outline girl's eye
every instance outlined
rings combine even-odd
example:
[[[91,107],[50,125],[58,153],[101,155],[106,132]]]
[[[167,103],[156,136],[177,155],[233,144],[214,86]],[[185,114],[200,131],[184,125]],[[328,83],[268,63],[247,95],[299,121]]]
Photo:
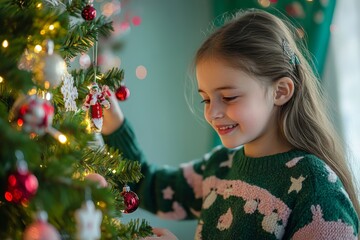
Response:
[[[236,97],[238,96],[235,96],[231,97],[223,97],[223,100],[226,102],[230,102],[238,98]]]
[[[210,100],[208,99],[203,99],[201,102],[201,103],[208,104],[210,103]]]

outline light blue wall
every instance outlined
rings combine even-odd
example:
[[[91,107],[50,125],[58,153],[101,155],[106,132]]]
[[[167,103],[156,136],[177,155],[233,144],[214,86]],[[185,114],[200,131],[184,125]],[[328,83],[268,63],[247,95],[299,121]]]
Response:
[[[122,39],[125,44],[119,55],[121,59],[121,66],[125,71],[125,82],[131,93],[130,98],[121,104],[123,111],[134,127],[140,143],[149,160],[157,164],[165,164],[177,166],[181,163],[200,157],[209,150],[212,143],[212,134],[205,122],[201,123],[190,111],[185,100],[184,93],[185,81],[188,81],[188,73],[195,52],[205,37],[205,32],[208,27],[211,16],[210,2],[203,0],[192,1],[188,0],[141,0],[133,0],[128,7],[136,14],[142,17],[142,22],[140,26],[132,28],[129,34]],[[193,239],[196,225],[195,221],[178,222],[178,221],[161,220],[142,210],[138,210],[131,214],[124,216],[122,220],[126,221],[133,218],[146,218],[152,226],[168,228],[177,235],[180,240]],[[144,65],[149,72],[145,80],[138,80],[135,75],[135,68],[139,65]],[[199,99],[194,103],[199,104]]]

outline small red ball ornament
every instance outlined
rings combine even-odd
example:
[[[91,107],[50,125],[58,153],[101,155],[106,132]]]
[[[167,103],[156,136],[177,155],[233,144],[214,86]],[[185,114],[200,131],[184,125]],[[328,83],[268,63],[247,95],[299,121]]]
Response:
[[[140,201],[137,195],[137,194],[132,191],[131,191],[129,186],[125,186],[122,191],[121,195],[124,199],[125,209],[122,211],[125,213],[131,213],[135,211],[138,208]]]
[[[91,5],[86,5],[84,9],[83,9],[81,14],[83,18],[87,21],[89,21],[93,20],[96,16],[96,9]]]
[[[130,90],[125,86],[124,85],[120,86],[116,91],[115,94],[118,100],[120,101],[124,101],[129,98],[130,94]]]
[[[33,197],[36,193],[38,189],[38,181],[36,177],[32,173],[28,171],[26,161],[19,161],[16,171],[10,174],[7,179],[8,183],[7,189],[5,193],[5,198],[8,202],[21,203],[25,203]]]

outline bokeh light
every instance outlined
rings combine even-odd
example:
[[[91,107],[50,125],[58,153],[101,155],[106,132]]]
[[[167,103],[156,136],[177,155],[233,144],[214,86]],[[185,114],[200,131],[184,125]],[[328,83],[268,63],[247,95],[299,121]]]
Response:
[[[135,16],[132,18],[132,22],[134,26],[139,26],[141,24],[142,20],[140,16]]]
[[[5,48],[7,48],[9,44],[7,40],[5,40],[2,42],[2,46]]]
[[[107,17],[109,17],[113,14],[114,14],[115,7],[113,3],[111,2],[107,2],[109,3],[104,4],[102,8],[102,14]]]
[[[270,2],[269,0],[258,0],[259,4],[263,7],[265,8],[269,7],[271,3]]]
[[[63,144],[67,142],[67,139],[65,135],[61,134],[60,134],[58,138],[59,142]]]
[[[121,33],[122,33],[130,31],[130,23],[126,21],[125,21],[121,23],[120,24],[120,29]]]
[[[40,53],[42,50],[42,46],[40,45],[36,45],[34,48],[34,52],[36,53]]]
[[[82,69],[84,69],[88,68],[91,64],[91,60],[89,55],[87,54],[82,54],[79,59],[79,63]]]
[[[136,77],[141,80],[145,79],[147,75],[147,69],[143,66],[141,65],[137,67],[136,70]]]

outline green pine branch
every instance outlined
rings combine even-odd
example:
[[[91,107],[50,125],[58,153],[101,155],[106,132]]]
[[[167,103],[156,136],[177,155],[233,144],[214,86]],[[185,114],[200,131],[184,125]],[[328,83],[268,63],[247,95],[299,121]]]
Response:
[[[120,225],[118,229],[117,228],[118,236],[122,236],[121,240],[122,239],[131,240],[136,239],[140,239],[147,236],[152,235],[152,227],[149,226],[148,222],[144,220],[141,221],[138,219],[134,220],[131,220],[129,223]]]
[[[112,22],[108,20],[103,16],[101,16],[92,21],[85,21],[70,28],[67,37],[63,40],[63,45],[60,50],[61,53],[65,60],[65,61],[69,61],[70,59],[75,57],[80,54],[86,52],[93,47],[95,42],[98,41],[98,37],[102,37],[106,38],[110,36],[113,30]]]
[[[100,80],[103,85],[105,85],[109,86],[110,89],[114,90],[119,87],[124,78],[124,70],[122,69],[117,68],[113,68],[109,70],[109,71],[102,75],[101,79]]]
[[[77,18],[81,18],[81,13],[83,8],[86,6],[87,2],[88,1],[78,0],[74,0],[70,1],[64,1],[66,6],[66,12],[68,12],[70,16]]]
[[[129,182],[138,182],[143,175],[139,174],[141,170],[140,162],[136,161],[124,159],[119,151],[112,148],[108,148],[105,146],[96,150],[86,149],[83,155],[80,167],[82,167],[86,170],[93,172],[95,171],[109,180],[118,185],[122,186]]]
[[[0,26],[3,26],[0,36],[0,44],[6,39],[9,43],[8,48],[0,47],[0,76],[2,80],[0,84],[0,140],[2,144],[0,154],[1,165],[0,172],[0,192],[4,193],[7,188],[7,177],[10,171],[16,170],[16,162],[15,151],[19,150],[23,152],[30,171],[38,178],[39,186],[36,195],[25,205],[7,202],[1,193],[0,198],[0,239],[21,239],[25,228],[34,222],[33,215],[39,210],[45,210],[49,216],[48,222],[57,228],[64,239],[72,239],[76,232],[76,224],[74,218],[74,213],[85,200],[85,191],[91,189],[91,198],[103,214],[102,233],[102,239],[134,239],[151,235],[151,227],[144,221],[135,220],[125,224],[115,221],[120,217],[125,206],[121,194],[122,188],[126,183],[137,182],[142,177],[139,163],[134,159],[130,160],[124,159],[118,150],[105,148],[96,150],[90,149],[88,144],[94,136],[87,131],[86,112],[81,110],[74,112],[65,112],[64,105],[64,100],[59,87],[49,90],[53,95],[52,103],[55,109],[55,114],[51,126],[67,136],[68,141],[63,145],[48,134],[41,136],[35,136],[18,130],[15,122],[9,122],[14,102],[20,95],[25,94],[36,85],[32,82],[32,69],[20,70],[18,66],[20,60],[26,50],[33,52],[35,45],[43,46],[44,40],[51,39],[55,42],[55,51],[60,53],[67,61],[83,52],[88,52],[99,38],[110,36],[113,30],[112,23],[102,15],[92,21],[84,21],[81,17],[81,12],[88,0],[61,1],[66,5],[60,8],[49,4],[39,5],[39,0],[0,0]],[[124,71],[117,68],[112,69],[105,73],[101,73],[99,69],[91,68],[71,71],[79,94],[77,105],[80,106],[88,93],[87,85],[96,79],[102,85],[107,84],[112,90],[119,86],[124,77]],[[85,172],[96,172],[105,177],[109,184],[110,188],[100,188],[94,183],[83,178]],[[70,26],[69,16],[77,19]],[[55,26],[54,30],[49,30],[50,25]]]

